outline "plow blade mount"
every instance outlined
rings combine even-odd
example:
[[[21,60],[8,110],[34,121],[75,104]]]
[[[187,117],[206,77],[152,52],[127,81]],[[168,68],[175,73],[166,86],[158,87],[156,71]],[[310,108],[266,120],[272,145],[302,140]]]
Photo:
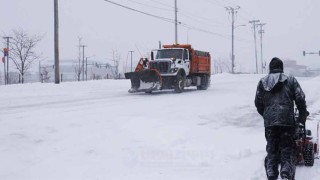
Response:
[[[156,90],[160,90],[162,85],[161,78],[160,74],[157,71],[153,70],[144,70],[139,72],[135,72],[125,73],[125,75],[126,79],[130,79],[131,81],[131,89],[129,89],[128,93],[143,92],[150,92]]]

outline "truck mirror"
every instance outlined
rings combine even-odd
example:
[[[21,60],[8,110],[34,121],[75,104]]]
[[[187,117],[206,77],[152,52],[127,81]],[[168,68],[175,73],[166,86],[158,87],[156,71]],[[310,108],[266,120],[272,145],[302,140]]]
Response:
[[[303,56],[307,55],[306,54],[306,51],[303,51]]]
[[[154,52],[151,52],[151,60],[154,60]]]

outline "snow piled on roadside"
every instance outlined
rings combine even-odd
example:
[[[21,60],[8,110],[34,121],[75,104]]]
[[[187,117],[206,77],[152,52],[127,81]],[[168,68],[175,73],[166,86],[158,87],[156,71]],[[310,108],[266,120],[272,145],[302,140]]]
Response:
[[[266,179],[263,164],[265,153],[265,145],[263,120],[257,113],[253,103],[257,84],[262,75],[242,75],[221,74],[212,76],[212,86],[206,91],[198,91],[193,88],[187,89],[184,93],[176,94],[171,91],[158,92],[151,94],[129,94],[130,80],[110,80],[83,82],[69,82],[58,85],[52,84],[33,84],[0,86],[0,180],[6,180],[94,180],[98,179],[119,180],[147,179],[156,180],[175,180],[179,179],[190,180],[234,179],[239,180],[249,179],[254,180]],[[320,77],[314,78],[298,78],[301,85],[307,96],[308,108],[311,114],[308,127],[314,128],[316,123],[320,118]],[[296,179],[306,179],[315,180],[320,178],[320,164],[317,159],[313,168],[297,167]]]

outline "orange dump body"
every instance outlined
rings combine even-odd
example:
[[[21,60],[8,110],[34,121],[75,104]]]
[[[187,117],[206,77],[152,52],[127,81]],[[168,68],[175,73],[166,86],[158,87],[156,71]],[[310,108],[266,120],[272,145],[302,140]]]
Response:
[[[191,65],[190,70],[190,74],[206,74],[210,75],[211,73],[211,57],[209,52],[194,50],[190,44],[177,44],[179,45],[173,44],[175,45],[163,45],[163,48],[181,48],[188,49],[190,54],[189,54]]]

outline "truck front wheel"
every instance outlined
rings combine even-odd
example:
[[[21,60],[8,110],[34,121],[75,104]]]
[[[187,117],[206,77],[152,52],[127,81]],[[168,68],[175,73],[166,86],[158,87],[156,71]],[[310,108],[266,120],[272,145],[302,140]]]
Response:
[[[179,72],[176,77],[175,85],[175,89],[174,89],[176,93],[181,93],[184,89],[185,85],[185,81],[186,77],[184,76],[182,72]]]
[[[199,86],[197,86],[197,89],[200,90],[207,90],[210,84],[210,76],[208,75],[204,75],[202,76],[201,77],[201,82]]]

